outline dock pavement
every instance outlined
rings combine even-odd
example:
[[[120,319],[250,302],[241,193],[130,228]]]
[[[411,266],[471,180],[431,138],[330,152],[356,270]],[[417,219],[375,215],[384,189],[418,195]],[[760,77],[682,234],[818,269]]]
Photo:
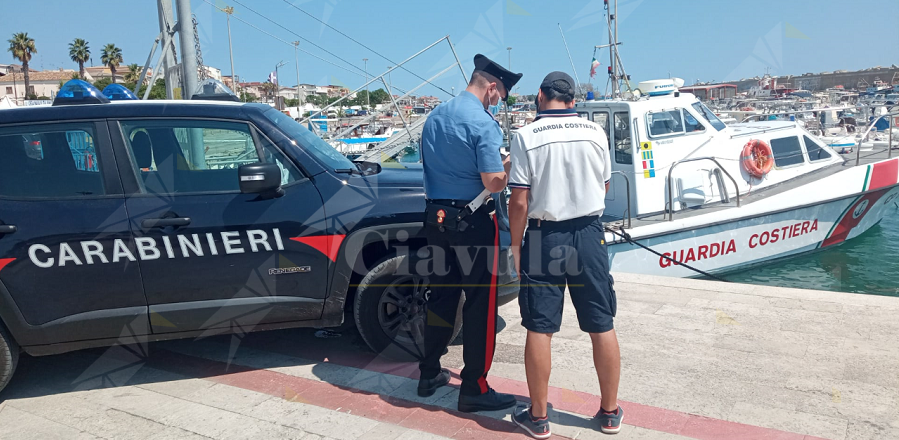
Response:
[[[899,298],[780,288],[616,273],[618,312],[616,323],[622,354],[621,404],[625,412],[624,426],[617,439],[710,439],[845,440],[899,439]],[[370,352],[349,324],[333,339],[316,338],[313,329],[297,329],[89,350],[42,358],[23,356],[17,374],[0,397],[0,439],[235,439],[250,438],[335,439],[490,439],[527,438],[510,422],[509,411],[463,415],[455,410],[462,348],[456,340],[444,362],[456,375],[451,385],[425,400],[416,396],[417,372],[415,364],[391,362]],[[589,337],[579,331],[572,306],[567,303],[562,330],[554,337],[551,391],[553,434],[560,439],[605,439],[591,419],[599,407],[599,388],[591,360]],[[490,384],[499,391],[527,397],[523,356],[524,333],[515,301],[500,309],[501,320]]]

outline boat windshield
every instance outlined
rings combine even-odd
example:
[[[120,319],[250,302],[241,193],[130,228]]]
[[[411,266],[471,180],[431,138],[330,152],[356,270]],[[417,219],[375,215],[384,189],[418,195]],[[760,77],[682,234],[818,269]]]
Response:
[[[700,102],[696,102],[691,105],[695,110],[701,114],[704,118],[708,120],[711,125],[718,131],[723,130],[726,126],[710,109]]]
[[[272,108],[267,110],[263,111],[263,115],[278,127],[287,136],[301,145],[305,150],[327,166],[333,169],[353,169],[356,165],[333,147],[314,134],[290,117]]]

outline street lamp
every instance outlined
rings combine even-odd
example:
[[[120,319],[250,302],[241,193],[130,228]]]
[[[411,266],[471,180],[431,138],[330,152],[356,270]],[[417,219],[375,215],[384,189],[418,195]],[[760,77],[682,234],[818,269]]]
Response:
[[[16,105],[19,105],[18,102],[17,85],[14,66],[9,66],[9,71],[12,73],[14,85],[14,97]],[[27,94],[27,89],[26,91],[26,96]]]
[[[508,55],[508,68],[511,72],[511,53],[512,47],[507,47]]]
[[[279,77],[278,68],[286,64],[282,59],[275,67],[275,82],[276,82],[275,86],[276,90],[275,101],[277,105],[279,110],[282,110],[280,103],[278,99],[280,96],[280,81]]]
[[[297,91],[297,107],[298,117],[301,117],[300,112],[300,83],[299,76],[298,59],[298,55],[297,53],[298,49],[299,41],[294,41],[293,44],[295,48],[295,61],[296,65]]]
[[[366,90],[367,104],[368,110],[371,110],[370,100],[370,96],[369,88],[368,84],[366,84]],[[366,76],[366,83],[369,83],[368,82],[367,63],[368,59],[367,58],[363,58],[365,74]]]
[[[234,11],[234,8],[229,6],[221,10],[226,14],[226,19],[228,31],[229,43],[230,66],[231,68],[231,85],[235,90],[239,90],[236,86],[235,80],[235,76],[233,58],[233,52],[231,35],[230,22],[230,18]]]

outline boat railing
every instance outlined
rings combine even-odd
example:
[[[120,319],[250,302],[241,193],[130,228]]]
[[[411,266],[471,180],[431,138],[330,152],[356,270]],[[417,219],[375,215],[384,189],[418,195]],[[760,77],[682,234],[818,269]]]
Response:
[[[626,183],[626,199],[627,201],[625,214],[627,219],[627,228],[630,229],[632,224],[632,219],[631,200],[630,193],[631,195],[630,184],[630,180],[625,172],[619,171],[614,171],[610,174],[615,175],[619,175],[625,179]],[[622,216],[622,221],[624,220],[624,216]]]
[[[724,204],[729,202],[729,196],[727,192],[726,186],[718,173],[722,172],[731,180],[735,187],[736,193],[736,206],[740,208],[741,204],[739,189],[736,181],[726,169],[713,157],[697,157],[695,158],[687,158],[674,162],[669,169],[667,180],[667,189],[669,216],[668,221],[673,221],[674,217],[673,191],[672,178],[673,172],[677,165],[684,163],[706,160],[711,161],[717,165],[717,169],[716,177],[721,195],[721,200]]]
[[[886,117],[890,123],[888,126],[889,134],[889,139],[887,144],[888,158],[892,158],[892,132],[893,134],[892,120],[893,114],[888,113],[874,118],[871,123],[856,144],[856,151],[857,155],[856,160],[856,166],[858,166],[860,162],[861,147],[862,143],[866,141],[870,133],[875,126],[882,118]]]

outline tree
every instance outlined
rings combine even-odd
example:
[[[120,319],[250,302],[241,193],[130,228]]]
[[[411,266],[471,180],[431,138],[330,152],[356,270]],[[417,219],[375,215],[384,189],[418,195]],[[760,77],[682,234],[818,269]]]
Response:
[[[105,87],[114,82],[109,78],[101,78],[93,83],[93,84],[97,89],[102,91]]]
[[[9,46],[8,51],[12,53],[13,57],[21,61],[25,85],[26,95],[30,89],[29,64],[33,54],[37,53],[34,39],[30,38],[26,32],[13,34],[12,38],[8,40]]]
[[[371,103],[373,105],[382,104],[390,101],[390,96],[384,89],[380,88],[370,93]]]
[[[110,43],[105,46],[102,50],[101,62],[109,67],[112,75],[112,83],[116,83],[115,74],[116,76],[116,69],[123,61],[121,49]]]
[[[510,94],[507,99],[507,103],[508,105],[512,105],[516,104],[517,100],[516,96],[511,96]]]
[[[81,79],[85,79],[84,63],[89,60],[91,53],[87,41],[80,38],[75,38],[72,43],[69,44],[69,55],[73,62],[78,63],[79,69],[79,76]]]
[[[142,69],[137,63],[133,63],[126,66],[129,68],[129,72],[124,75],[124,81],[129,83],[136,84],[140,78],[141,73]]]

